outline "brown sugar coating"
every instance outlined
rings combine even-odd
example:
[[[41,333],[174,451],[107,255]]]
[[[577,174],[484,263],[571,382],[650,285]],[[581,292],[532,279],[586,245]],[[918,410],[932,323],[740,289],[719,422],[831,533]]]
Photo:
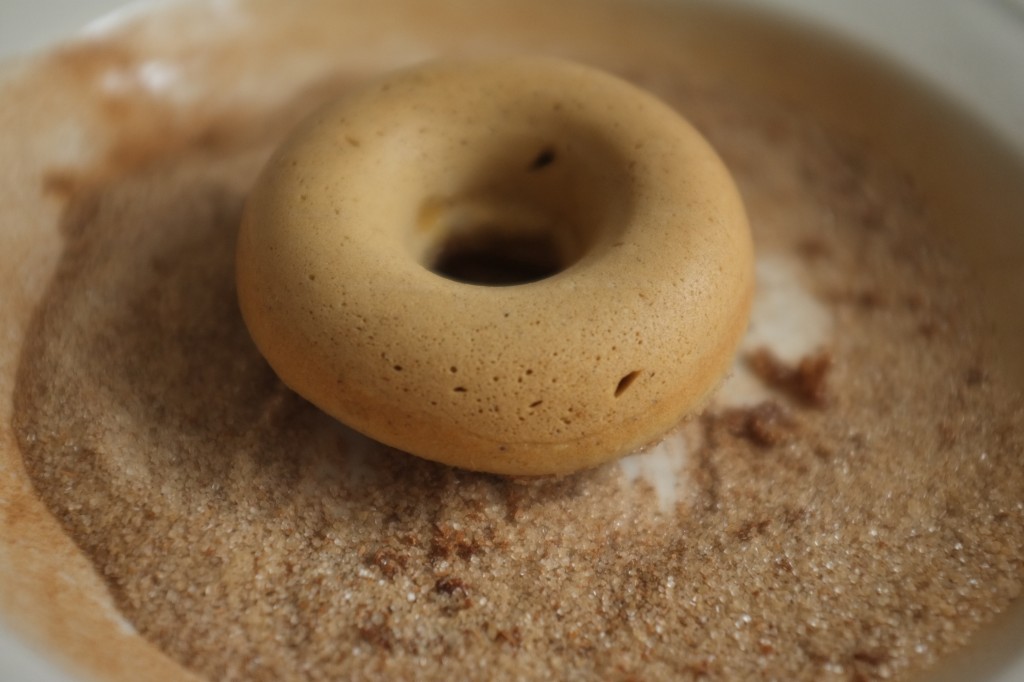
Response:
[[[746,200],[760,254],[793,257],[809,291],[834,318],[827,373],[806,385],[827,387],[824,406],[810,405],[783,385],[770,406],[715,408],[694,424],[671,483],[676,501],[659,507],[653,481],[628,478],[617,463],[563,478],[524,481],[465,472],[413,458],[355,435],[284,387],[254,348],[236,306],[231,266],[244,198],[276,138],[249,152],[188,153],[89,195],[68,225],[69,245],[22,357],[16,423],[25,464],[40,495],[103,576],[130,626],[189,669],[209,679],[291,680],[363,678],[476,679],[903,679],[953,651],[1020,592],[1024,567],[1024,517],[1020,399],[1002,389],[982,345],[986,327],[964,302],[971,280],[935,243],[911,189],[797,115],[723,91],[662,85],[659,94],[688,115],[721,151]],[[797,376],[800,364],[777,359],[771,376]],[[827,256],[802,257],[809,239]],[[875,292],[878,305],[862,305],[863,292]]]
[[[562,474],[601,463],[659,438],[704,402],[728,368],[746,325],[753,288],[753,256],[746,216],[732,180],[711,147],[674,110],[626,82],[587,67],[558,60],[521,58],[440,62],[390,75],[324,109],[300,127],[274,155],[249,196],[239,238],[237,273],[241,311],[258,347],[287,385],[340,420],[377,440],[432,460],[476,470],[515,475]],[[487,249],[507,254],[520,244],[523,258],[550,252],[558,271],[538,281],[496,287],[454,280],[434,265],[441,250]]]

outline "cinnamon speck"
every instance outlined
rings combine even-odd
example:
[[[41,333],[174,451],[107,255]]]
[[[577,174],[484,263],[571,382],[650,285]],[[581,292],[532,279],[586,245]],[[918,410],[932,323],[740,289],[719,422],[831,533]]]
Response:
[[[809,406],[822,407],[828,403],[829,398],[827,378],[833,362],[832,354],[827,349],[804,357],[794,366],[787,365],[780,360],[768,349],[760,347],[745,358],[748,365],[756,375],[769,385],[789,395],[801,403]]]

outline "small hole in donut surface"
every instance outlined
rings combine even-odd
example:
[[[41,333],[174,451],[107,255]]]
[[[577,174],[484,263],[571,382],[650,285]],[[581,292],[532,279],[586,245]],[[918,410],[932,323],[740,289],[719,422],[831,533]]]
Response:
[[[615,389],[614,396],[619,397],[629,389],[638,377],[640,373],[638,369],[627,374],[620,379]]]
[[[544,279],[562,271],[565,267],[559,248],[550,234],[500,234],[483,231],[456,236],[451,236],[442,244],[429,269],[438,274],[453,280],[467,283],[496,286],[522,284]]]
[[[541,150],[529,166],[529,171],[536,171],[545,168],[554,162],[556,158],[556,153],[553,147],[546,147]]]

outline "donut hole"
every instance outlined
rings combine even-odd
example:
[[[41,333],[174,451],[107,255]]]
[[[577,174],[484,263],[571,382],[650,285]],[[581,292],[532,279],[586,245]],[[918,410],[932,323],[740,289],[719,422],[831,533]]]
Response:
[[[441,243],[429,267],[434,272],[450,279],[467,283],[493,285],[512,285],[542,280],[564,270],[567,265],[557,242],[547,234],[534,234],[517,235],[483,230],[452,234]]]
[[[496,286],[518,285],[542,280],[567,270],[624,229],[631,204],[628,165],[599,134],[556,121],[547,126],[550,133],[541,137],[514,130],[506,136],[496,135],[459,144],[460,153],[471,150],[470,164],[463,155],[458,158],[465,169],[454,183],[433,188],[429,180],[411,241],[415,257],[425,268],[445,278],[468,284]],[[437,160],[438,167],[452,168],[443,154]]]

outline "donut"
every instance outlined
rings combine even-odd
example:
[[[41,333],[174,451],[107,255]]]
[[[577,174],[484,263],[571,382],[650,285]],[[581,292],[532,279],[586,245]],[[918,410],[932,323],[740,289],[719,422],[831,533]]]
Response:
[[[725,165],[698,132],[667,105],[634,85],[592,68],[547,58],[510,57],[431,63],[392,73],[310,116],[272,155],[246,200],[237,246],[237,290],[242,316],[258,349],[284,383],[333,417],[373,439],[424,458],[467,469],[510,475],[564,474],[600,464],[657,440],[702,404],[727,371],[747,323],[753,290],[753,249],[743,204]]]

